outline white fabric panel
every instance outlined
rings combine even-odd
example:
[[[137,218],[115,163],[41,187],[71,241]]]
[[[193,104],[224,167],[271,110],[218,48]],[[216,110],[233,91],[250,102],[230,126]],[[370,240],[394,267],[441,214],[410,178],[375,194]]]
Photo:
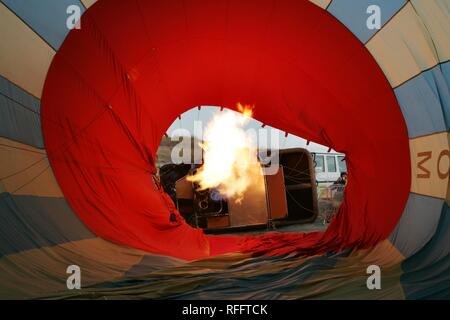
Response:
[[[81,2],[86,6],[84,7],[89,8],[91,6],[96,2],[98,1],[96,0],[81,0]]]
[[[0,2],[0,74],[4,77],[34,96],[40,98],[48,69],[55,53],[53,49],[35,33],[13,13]]]
[[[366,46],[378,63],[384,72],[392,86],[396,87],[410,79],[425,70],[434,66],[439,62],[432,38],[427,28],[410,3],[409,3],[366,44]]]
[[[325,9],[331,2],[331,0],[308,0],[312,2],[318,6]]]
[[[426,27],[433,40],[433,44],[440,62],[444,62],[450,59],[450,0],[411,0],[411,3],[416,12],[419,16]]]

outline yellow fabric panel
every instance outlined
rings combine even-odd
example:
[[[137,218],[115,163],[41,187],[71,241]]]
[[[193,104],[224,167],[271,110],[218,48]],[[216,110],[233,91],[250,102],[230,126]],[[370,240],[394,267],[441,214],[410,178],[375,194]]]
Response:
[[[425,1],[421,0],[412,0],[411,3],[416,12],[421,18],[433,40],[433,42],[439,60],[441,63],[450,59],[450,11],[450,0],[429,0]]]
[[[450,207],[450,178],[448,181],[447,195],[446,199],[447,205],[449,205]],[[450,132],[448,135],[448,143],[450,147]]]
[[[0,3],[0,74],[34,96],[40,98],[48,69],[55,53],[53,49],[46,43],[12,12],[4,5]]]
[[[396,87],[423,71],[430,68],[438,63],[437,53],[434,48],[433,41],[426,27],[409,2],[404,8],[374,36],[366,45],[368,49],[374,57],[384,72],[392,86]]]
[[[8,192],[20,195],[27,195],[51,197],[64,197],[57,183],[49,164],[45,151],[24,144],[0,137],[0,180],[2,192]]]
[[[360,262],[368,265],[375,264],[381,267],[391,267],[396,265],[402,263],[405,258],[389,240],[383,240],[373,247],[366,249],[361,249],[353,252],[348,256],[352,259],[355,259]],[[345,261],[346,259],[341,260]]]
[[[86,8],[88,8],[94,4],[97,0],[81,0],[83,4],[84,4]]]
[[[141,251],[120,246],[106,241],[100,238],[93,238],[40,249],[35,249],[2,257],[0,261],[0,298],[34,298],[54,292],[67,290],[66,281],[68,276],[66,272],[68,265],[78,265],[81,270],[81,287],[121,278],[132,266],[141,261],[145,253]]]
[[[412,180],[411,191],[419,194],[426,195],[443,199],[447,198],[448,189],[449,185],[448,180],[448,175],[450,163],[449,148],[449,141],[448,132],[431,135],[410,140],[410,145],[412,173]]]
[[[324,9],[330,4],[331,0],[308,0],[312,2],[318,6]]]

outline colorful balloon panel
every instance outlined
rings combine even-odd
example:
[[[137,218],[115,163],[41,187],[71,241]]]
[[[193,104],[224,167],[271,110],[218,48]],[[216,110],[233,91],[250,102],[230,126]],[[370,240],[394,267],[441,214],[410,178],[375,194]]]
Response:
[[[47,44],[31,29],[2,3],[0,6],[0,34],[2,41],[2,49],[0,53],[0,72],[2,76],[27,92],[38,98],[41,97],[43,87],[47,72],[54,54],[54,50]]]
[[[362,0],[357,2],[350,0],[335,0],[330,3],[327,10],[344,24],[361,42],[366,43],[378,30],[375,28],[369,29],[367,26],[368,11],[373,14],[373,10],[371,6],[377,6],[382,14],[380,21],[382,27],[408,2],[404,0]]]
[[[84,8],[79,1],[67,0],[62,0],[58,1],[52,0],[41,0],[38,5],[30,5],[30,2],[25,0],[4,0],[2,3],[18,16],[32,29],[49,45],[56,50],[59,48],[70,30],[66,27],[67,15],[60,14],[67,11],[70,5],[80,7],[80,13],[84,13]]]
[[[366,45],[385,73],[392,86],[397,87],[421,72],[434,66],[440,62],[433,45],[432,36],[429,32],[412,4],[408,3],[405,7],[370,40]]]

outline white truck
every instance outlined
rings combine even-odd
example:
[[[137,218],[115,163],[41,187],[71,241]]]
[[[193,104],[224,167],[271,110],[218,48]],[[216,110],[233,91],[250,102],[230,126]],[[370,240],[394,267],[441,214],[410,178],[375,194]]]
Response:
[[[332,152],[328,153],[323,153],[316,152],[312,153],[315,166],[315,170],[316,180],[319,185],[323,186],[327,186],[338,180],[342,172],[347,172],[347,168],[345,160],[345,154]]]

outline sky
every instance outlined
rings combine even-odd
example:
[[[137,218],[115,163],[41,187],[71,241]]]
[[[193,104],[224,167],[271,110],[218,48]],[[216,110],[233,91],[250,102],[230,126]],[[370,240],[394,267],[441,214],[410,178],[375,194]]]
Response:
[[[167,132],[169,137],[184,135],[188,130],[191,135],[194,131],[197,138],[201,139],[201,131],[197,130],[194,130],[194,125],[197,121],[197,127],[202,126],[204,128],[217,112],[221,112],[219,107],[203,106],[199,111],[198,108],[194,108],[186,112],[181,115],[181,120],[176,119],[169,128]],[[280,149],[295,148],[299,147],[307,149],[311,152],[327,152],[329,147],[311,142],[307,147],[305,139],[289,134],[286,138],[284,132],[270,126],[266,126],[263,130],[272,130],[267,132],[267,136],[274,135],[279,136],[279,141]],[[254,119],[250,119],[245,126],[245,129],[252,129],[256,130],[261,129],[262,123]],[[258,146],[262,148],[267,146],[266,138],[262,140],[258,141]]]

